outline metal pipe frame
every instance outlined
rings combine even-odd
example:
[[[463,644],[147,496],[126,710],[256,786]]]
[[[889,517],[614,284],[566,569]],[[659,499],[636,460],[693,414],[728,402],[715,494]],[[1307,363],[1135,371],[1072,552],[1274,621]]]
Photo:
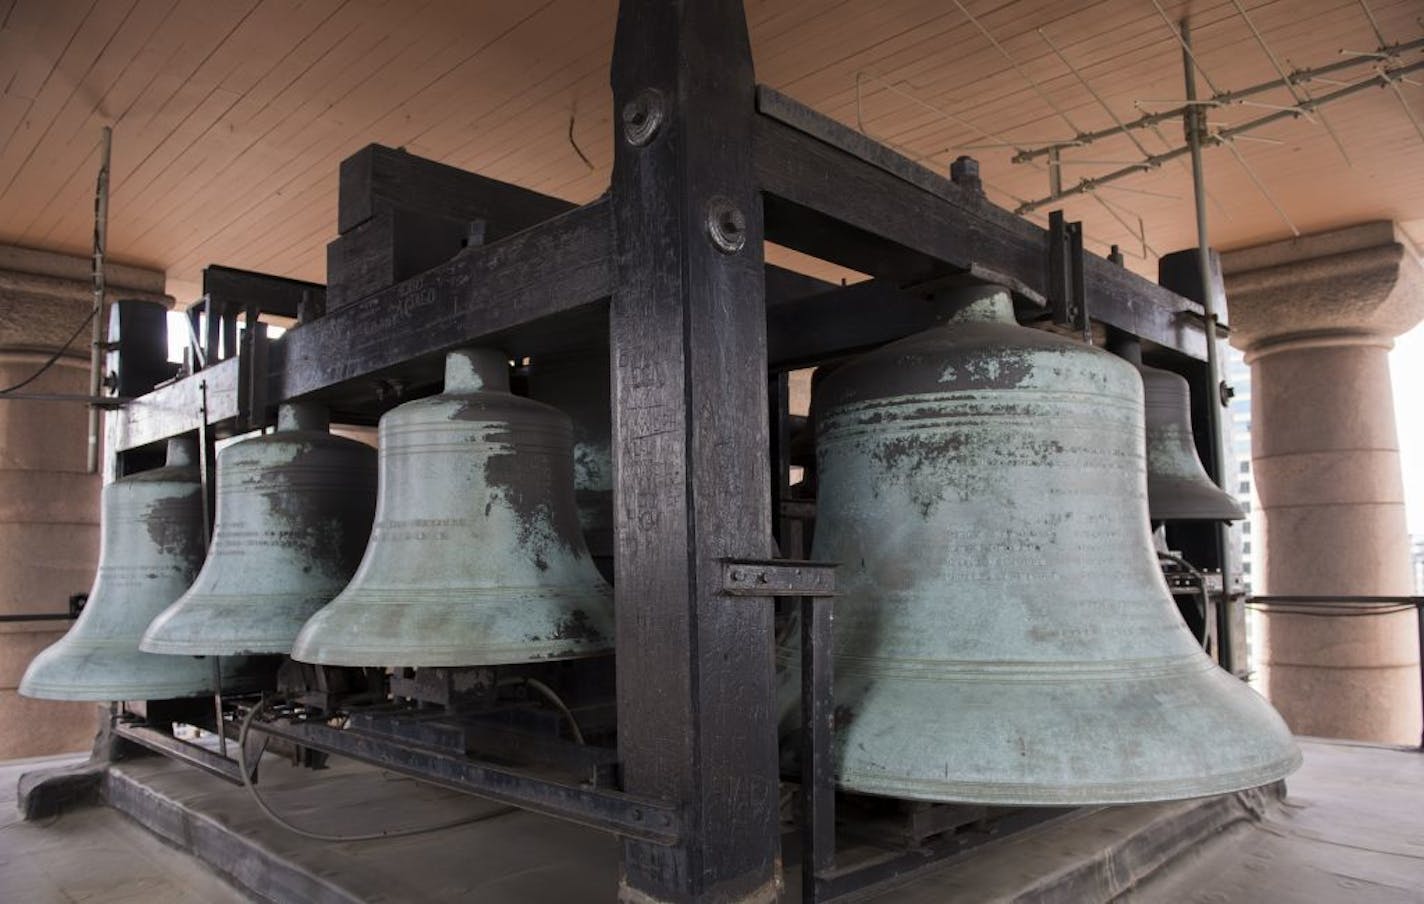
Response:
[[[388,385],[434,386],[445,351],[475,342],[501,347],[513,357],[561,353],[606,335],[611,349],[615,469],[618,751],[624,792],[677,817],[675,838],[622,831],[624,898],[678,902],[774,900],[780,881],[779,786],[771,597],[727,586],[726,562],[761,563],[771,556],[773,519],[767,375],[832,359],[915,332],[930,323],[925,287],[990,281],[1008,287],[1026,316],[1046,313],[1052,292],[1049,232],[988,202],[975,185],[957,183],[755,82],[741,0],[622,0],[612,63],[616,163],[609,193],[591,203],[500,235],[422,273],[361,296],[289,330],[267,348],[264,397],[269,406],[297,398],[323,401],[336,409],[379,414]],[[1092,317],[1192,363],[1212,355],[1210,311],[1095,255],[1081,257],[1081,295]],[[240,360],[225,360],[157,389],[110,414],[110,453],[118,456],[197,429],[206,445],[239,427]],[[870,274],[871,282],[843,287],[801,280],[801,290],[776,294],[761,252],[767,240]],[[576,796],[548,813],[597,825],[598,803]],[[349,754],[352,749],[307,724],[293,741]],[[400,752],[373,739],[363,755],[390,757]],[[811,768],[830,776],[827,748],[819,746]],[[830,649],[818,635],[809,649],[827,663]],[[816,818],[822,843],[834,826]],[[836,895],[860,880],[838,877]],[[817,680],[829,700],[829,671]]]
[[[1083,147],[1107,138],[1179,119],[1185,114],[1187,105],[1180,105],[1169,109],[1142,115],[1126,123],[1107,128],[1079,134],[1070,140],[1022,150],[1011,158],[1013,163],[1025,163],[1059,150]],[[1285,77],[1230,91],[1214,92],[1211,97],[1198,102],[1212,106],[1226,106],[1269,91],[1301,84],[1336,73],[1368,64],[1371,57],[1360,56],[1316,67],[1295,69]],[[1375,54],[1388,58],[1413,50],[1424,48],[1424,37],[1390,45],[1381,43]]]
[[[1415,72],[1424,71],[1424,60],[1387,69],[1363,80],[1252,120],[1214,133],[1208,139],[1208,144],[1222,144],[1260,128],[1283,120],[1301,117],[1328,104],[1341,100],[1368,89],[1393,85],[1397,79]],[[1014,209],[1016,213],[1024,214],[1073,196],[1087,192],[1143,171],[1159,168],[1163,163],[1185,156],[1191,152],[1190,145],[1182,145],[1103,175],[1083,180],[1057,193],[1023,203]],[[1175,116],[1185,115],[1186,110],[1203,106],[1207,101],[1197,101],[1176,109]]]

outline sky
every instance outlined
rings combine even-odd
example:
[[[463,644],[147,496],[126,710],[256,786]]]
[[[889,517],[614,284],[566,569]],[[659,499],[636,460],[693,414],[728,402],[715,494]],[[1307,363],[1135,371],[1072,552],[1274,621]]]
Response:
[[[1395,347],[1390,353],[1390,365],[1404,482],[1408,528],[1411,534],[1424,536],[1424,401],[1419,393],[1424,386],[1424,324],[1396,340]]]

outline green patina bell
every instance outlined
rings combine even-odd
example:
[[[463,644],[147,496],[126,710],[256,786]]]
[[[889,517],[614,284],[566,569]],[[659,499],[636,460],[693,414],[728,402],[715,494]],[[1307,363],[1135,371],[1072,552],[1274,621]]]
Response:
[[[546,405],[510,394],[507,357],[495,349],[453,351],[447,358],[444,393],[395,408],[381,419],[379,494],[375,525],[361,565],[346,590],[304,626],[291,655],[299,661],[346,666],[476,666],[586,657],[612,651],[614,626],[611,591],[595,569],[584,540],[576,504],[570,418]]]
[[[844,364],[817,386],[818,511],[813,558],[839,562],[835,608],[835,750],[838,782],[850,791],[906,798],[1004,805],[1081,805],[1163,800],[1228,792],[1277,780],[1295,769],[1301,757],[1284,723],[1264,699],[1214,664],[1191,636],[1170,597],[1154,554],[1148,513],[1141,381],[1131,365],[1107,353],[1015,323],[1008,294],[982,286],[945,298],[945,323]]]
[[[1178,374],[1144,365],[1138,368],[1144,387],[1147,451],[1149,509],[1152,521],[1200,520],[1233,521],[1245,518],[1240,505],[1208,476],[1197,452],[1190,419],[1190,391],[1186,380]]]
[[[41,653],[29,664],[19,687],[20,694],[37,698],[90,701],[147,700],[213,694],[212,664],[208,659],[166,657],[140,652],[139,641],[152,618],[188,589],[204,558],[203,501],[193,439],[170,440],[165,466],[116,480],[103,489],[100,557],[96,577],[83,612],[66,635]],[[238,661],[229,662],[225,683],[234,679]]]
[[[1234,521],[1244,518],[1244,512],[1238,503],[1209,477],[1198,455],[1191,425],[1190,390],[1187,381],[1178,374],[1142,364],[1140,343],[1134,338],[1120,336],[1110,339],[1108,349],[1133,364],[1142,379],[1144,394],[1148,501],[1150,516],[1154,522],[1192,520]]]
[[[375,503],[376,453],[368,445],[329,434],[327,409],[308,403],[281,405],[275,432],[239,442],[220,451],[217,468],[217,506],[212,548],[193,586],[152,622],[142,640],[143,651],[179,655],[287,654],[304,622],[343,589],[359,562],[370,530]]]

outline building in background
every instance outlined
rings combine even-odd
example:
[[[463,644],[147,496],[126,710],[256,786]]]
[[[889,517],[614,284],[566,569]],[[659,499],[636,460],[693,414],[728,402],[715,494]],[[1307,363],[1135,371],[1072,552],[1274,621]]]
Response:
[[[1241,351],[1228,347],[1225,359],[1225,374],[1227,383],[1234,391],[1228,409],[1230,417],[1229,429],[1232,463],[1228,464],[1231,472],[1226,489],[1235,497],[1247,514],[1247,518],[1240,523],[1243,583],[1248,595],[1253,589],[1253,564],[1256,560],[1253,549],[1260,530],[1256,522],[1251,447],[1251,393],[1250,370]]]

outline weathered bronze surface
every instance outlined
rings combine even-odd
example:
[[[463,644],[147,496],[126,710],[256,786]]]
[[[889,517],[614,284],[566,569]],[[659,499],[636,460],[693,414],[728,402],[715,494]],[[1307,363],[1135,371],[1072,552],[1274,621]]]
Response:
[[[65,636],[35,657],[26,671],[18,689],[25,696],[51,699],[96,701],[160,699],[213,693],[212,665],[206,659],[166,657],[140,652],[139,641],[152,618],[186,590],[204,559],[203,505],[193,439],[169,440],[166,466],[119,479],[102,490],[101,551],[97,574],[83,613]]]
[[[1127,362],[1073,341],[1016,326],[1007,293],[978,287],[944,302],[956,311],[943,325],[874,351],[841,367],[816,388],[819,500],[813,558],[840,562],[835,610],[835,745],[839,783],[854,791],[917,799],[1013,805],[1071,805],[1159,800],[1228,792],[1277,780],[1297,767],[1300,755],[1281,719],[1262,698],[1211,662],[1186,629],[1168,593],[1153,551],[1148,514],[1141,381]]]
[[[582,533],[574,497],[571,423],[551,407],[509,394],[508,361],[500,351],[478,349],[453,352],[447,358],[444,394],[398,406],[380,422],[380,487],[376,521],[362,564],[346,590],[302,628],[292,658],[324,665],[468,666],[583,657],[611,651],[613,642],[612,593],[592,564]]]
[[[303,623],[344,588],[359,562],[370,530],[375,504],[376,452],[364,444],[329,434],[326,410],[307,403],[281,405],[276,432],[229,445],[218,456],[216,517],[211,551],[191,589],[152,622],[141,646],[147,652],[183,655],[287,654]]]
[[[1137,365],[1144,387],[1148,501],[1152,521],[1195,520],[1234,521],[1245,517],[1238,503],[1211,480],[1198,456],[1190,420],[1190,391],[1186,380],[1178,374],[1144,365]]]

